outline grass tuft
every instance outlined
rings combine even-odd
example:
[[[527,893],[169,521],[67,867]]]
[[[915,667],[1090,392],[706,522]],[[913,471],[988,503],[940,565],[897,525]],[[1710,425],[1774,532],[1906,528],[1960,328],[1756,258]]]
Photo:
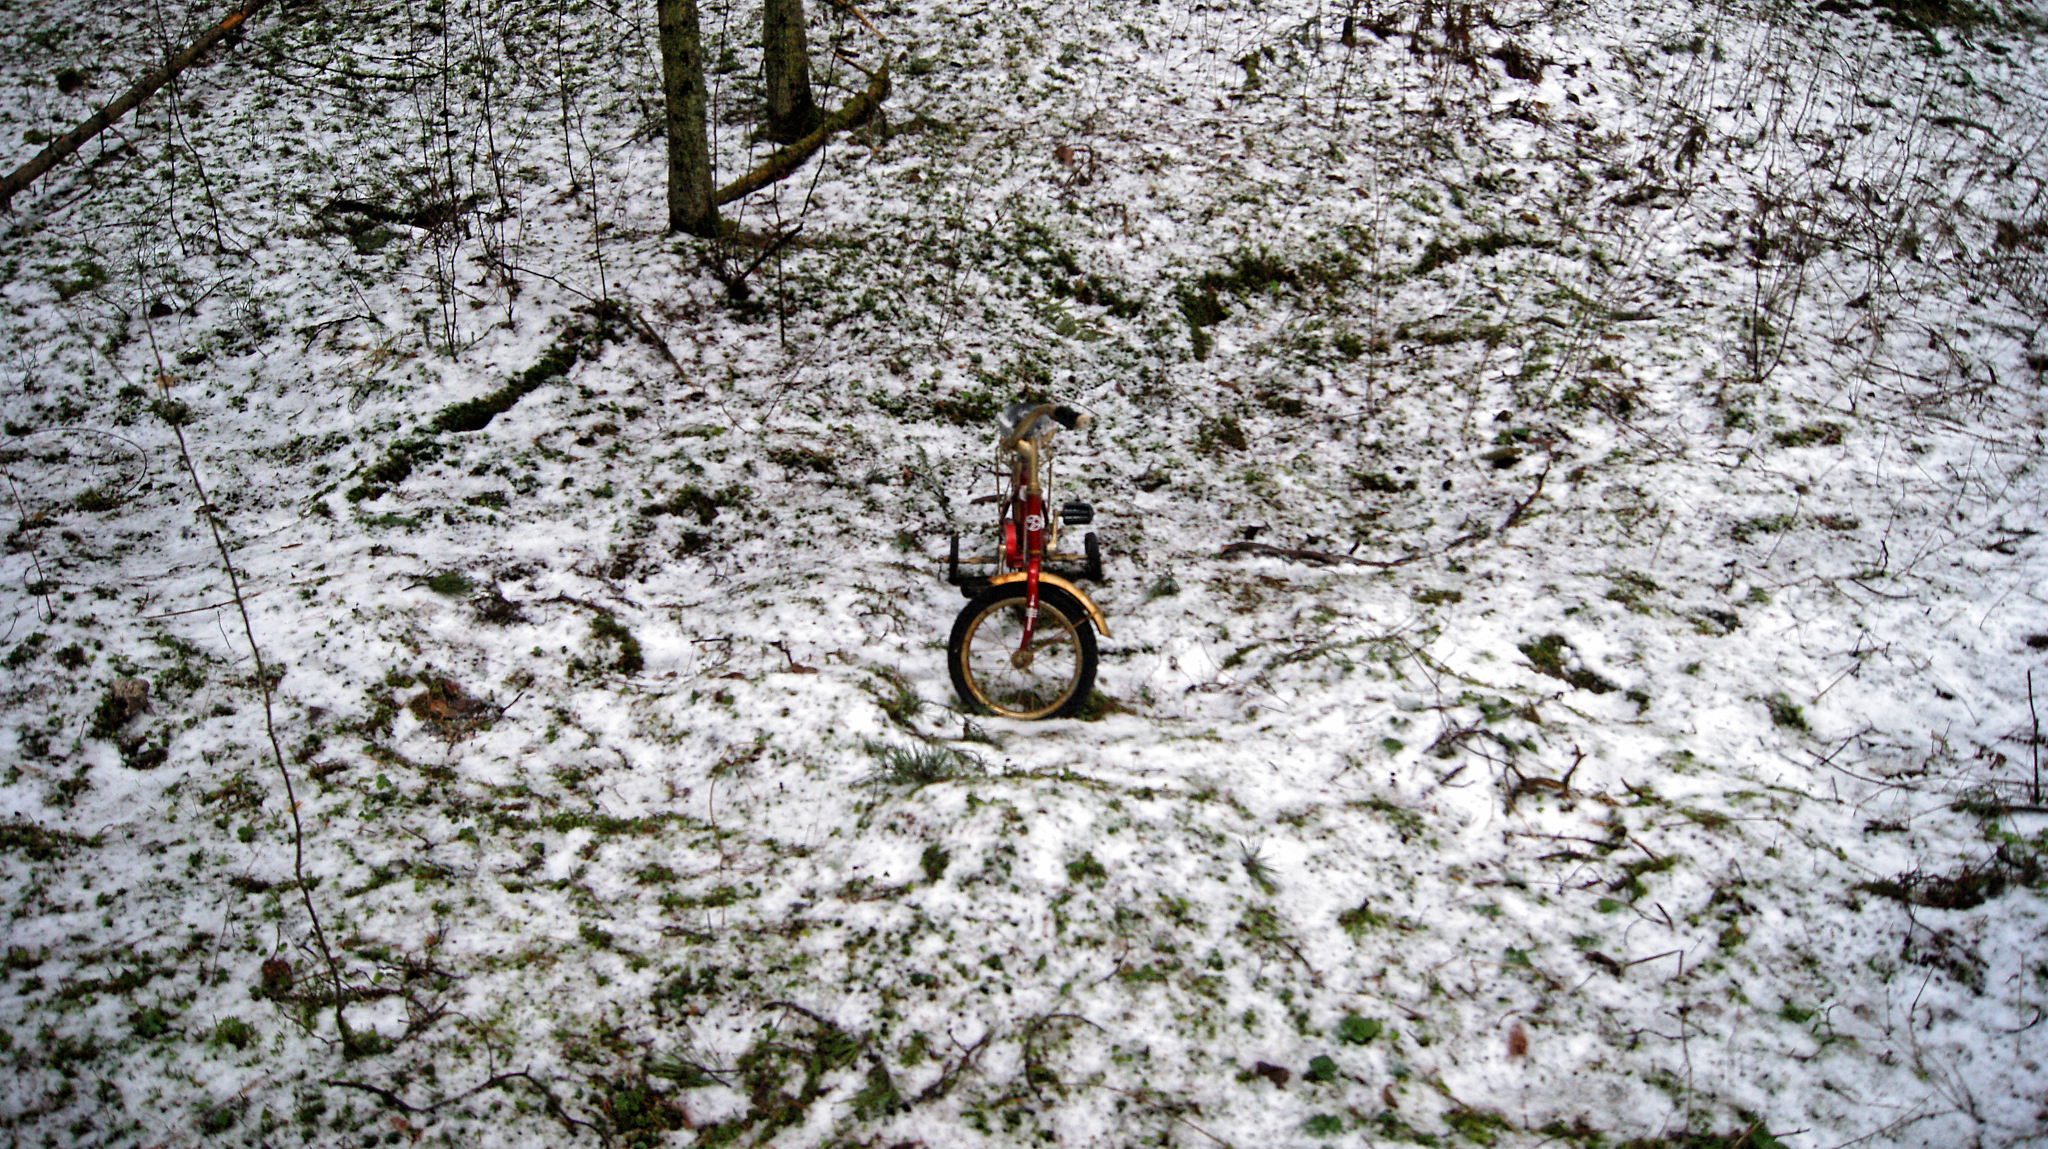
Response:
[[[1278,893],[1279,887],[1268,864],[1263,859],[1260,848],[1246,843],[1240,843],[1240,864],[1250,879],[1261,891],[1270,896]]]
[[[872,779],[876,784],[917,788],[939,783],[980,777],[986,774],[985,764],[978,757],[950,747],[935,745],[899,746],[869,741],[865,748],[880,764]]]

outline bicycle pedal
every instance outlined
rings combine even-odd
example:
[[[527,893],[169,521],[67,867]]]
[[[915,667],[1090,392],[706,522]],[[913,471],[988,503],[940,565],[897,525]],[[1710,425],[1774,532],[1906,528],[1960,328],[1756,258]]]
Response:
[[[1092,505],[1086,502],[1077,500],[1064,502],[1060,514],[1062,524],[1071,526],[1092,524],[1094,512]]]

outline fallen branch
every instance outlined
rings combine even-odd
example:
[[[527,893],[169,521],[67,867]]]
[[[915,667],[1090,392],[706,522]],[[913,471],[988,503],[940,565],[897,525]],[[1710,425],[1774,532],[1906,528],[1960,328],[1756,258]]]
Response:
[[[777,151],[755,169],[715,193],[715,205],[723,205],[790,176],[835,133],[863,123],[873,115],[889,92],[889,62],[885,60],[866,89],[839,109],[827,116],[817,128],[797,141]]]
[[[1383,569],[1389,569],[1405,565],[1426,556],[1429,552],[1419,552],[1394,560],[1373,560],[1335,553],[1297,548],[1285,548],[1254,542],[1234,542],[1225,545],[1219,553],[1219,558],[1246,554],[1281,558],[1323,565],[1355,565]]]
[[[137,82],[118,98],[80,125],[51,142],[36,156],[0,181],[0,211],[11,211],[11,198],[72,154],[176,77],[215,44],[238,29],[268,1],[246,0],[241,8],[230,14],[167,64]]]
[[[628,303],[622,309],[625,320],[642,342],[656,351],[674,368],[680,377],[688,378],[688,373],[665,341],[640,312],[638,308]]]

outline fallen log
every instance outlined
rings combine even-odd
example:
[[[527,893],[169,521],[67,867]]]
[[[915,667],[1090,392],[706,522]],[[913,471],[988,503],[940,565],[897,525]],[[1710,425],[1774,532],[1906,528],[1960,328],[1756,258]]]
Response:
[[[868,87],[839,109],[827,116],[817,128],[800,139],[778,150],[753,170],[715,193],[714,203],[723,205],[790,176],[835,133],[862,124],[873,115],[889,92],[889,62],[885,61],[875,72]]]
[[[143,77],[117,99],[75,128],[51,142],[35,157],[0,180],[0,211],[11,211],[11,198],[72,154],[177,76],[214,45],[237,30],[268,1],[246,0],[241,8],[230,14],[167,64]]]

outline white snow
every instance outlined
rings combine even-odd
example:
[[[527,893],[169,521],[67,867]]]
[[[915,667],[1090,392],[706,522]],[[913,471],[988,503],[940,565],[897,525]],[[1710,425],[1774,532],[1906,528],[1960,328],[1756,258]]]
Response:
[[[1492,6],[897,3],[810,11],[818,87],[835,104],[894,59],[887,119],[836,140],[795,178],[726,208],[730,240],[666,236],[653,7],[518,4],[279,10],[16,199],[0,235],[0,465],[9,484],[0,572],[0,887],[7,901],[0,1122],[19,1145],[590,1144],[2016,1146],[2048,1139],[2037,711],[2048,695],[2048,586],[2041,459],[2048,274],[2048,20],[2038,7]],[[1097,712],[1033,725],[963,714],[945,672],[947,534],[987,546],[994,409],[1026,392],[1084,404],[1097,424],[1060,442],[1059,492],[1093,501],[1110,564]],[[221,13],[53,3],[0,28],[0,153],[23,161]],[[757,8],[703,3],[719,173],[756,164]],[[222,559],[160,401],[185,404],[184,436],[271,670],[277,749]],[[435,413],[490,393],[572,343],[576,361],[475,432],[436,432]],[[474,194],[460,224],[435,232],[330,206],[342,198],[408,212]],[[123,721],[101,704],[118,677],[149,679],[153,709]],[[803,234],[731,296],[721,282],[796,223]],[[1511,45],[1543,78],[1507,76]]]

